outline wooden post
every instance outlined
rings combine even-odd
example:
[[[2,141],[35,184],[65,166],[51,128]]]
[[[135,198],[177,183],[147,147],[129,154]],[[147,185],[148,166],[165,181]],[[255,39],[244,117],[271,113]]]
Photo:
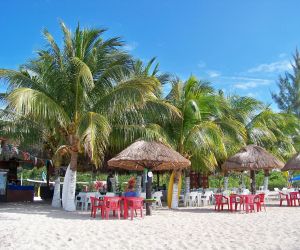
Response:
[[[46,176],[47,186],[49,189],[49,183],[50,175],[49,177],[50,173],[49,167],[50,169],[49,164],[50,166],[48,159],[46,162]]]
[[[147,175],[146,192],[146,199],[150,199],[152,198],[152,175],[150,174],[151,176],[149,176],[150,171],[148,171]],[[151,203],[148,202],[150,201],[146,202],[146,215],[151,215]]]
[[[256,183],[255,174],[255,170],[250,170],[251,185],[251,193],[254,194],[256,193]]]
[[[158,192],[159,184],[159,172],[157,172],[157,190]]]

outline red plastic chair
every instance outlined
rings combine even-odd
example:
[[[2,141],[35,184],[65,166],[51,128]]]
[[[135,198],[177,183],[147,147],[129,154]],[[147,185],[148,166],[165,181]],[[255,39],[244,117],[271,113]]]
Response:
[[[104,197],[103,212],[102,217],[108,219],[109,217],[110,211],[113,211],[113,215],[115,216],[115,212],[117,212],[118,216],[118,219],[120,219],[121,208],[120,204],[121,202],[121,198],[119,197]]]
[[[240,210],[243,209],[244,211],[245,207],[245,195],[241,195],[237,194],[237,198],[239,199],[237,199],[239,206],[240,204]]]
[[[226,205],[226,203],[228,207],[228,211],[230,208],[229,203],[229,199],[223,195],[221,194],[216,194],[214,195],[215,199],[215,210],[217,209],[218,211],[223,210],[224,205]]]
[[[240,205],[240,200],[238,196],[235,194],[231,194],[229,197],[229,203],[231,213],[233,210],[233,205],[235,209],[235,211],[237,211],[237,207],[239,203]],[[241,205],[240,206],[241,208]]]
[[[261,193],[256,196],[258,197],[256,201],[257,208],[257,212],[260,211],[261,211],[261,207],[263,206],[264,207],[264,211],[266,211],[265,202],[265,194],[263,193]]]
[[[134,212],[136,213],[136,210],[139,209],[140,211],[141,218],[143,218],[143,211],[144,199],[140,197],[129,197],[131,198],[126,198],[128,203],[128,209],[132,210],[131,211],[131,220],[133,220]]]
[[[90,197],[91,201],[91,217],[95,218],[96,216],[96,212],[97,210],[101,210],[101,217],[103,214],[102,215],[103,211],[103,201],[101,201],[101,200],[94,197]]]
[[[287,194],[285,194],[281,192],[279,192],[280,204],[281,207],[284,200],[285,201],[286,201],[288,206],[290,206],[290,202],[289,195]]]
[[[290,197],[289,196],[290,200],[290,206],[296,206],[296,202],[298,201],[298,205],[300,206],[300,202],[299,193],[297,192],[291,192],[289,193]]]
[[[259,205],[256,204],[260,203],[259,198],[259,196],[255,195],[246,195],[245,197],[245,201],[246,213],[253,212],[255,212],[255,205],[257,206],[257,210]]]

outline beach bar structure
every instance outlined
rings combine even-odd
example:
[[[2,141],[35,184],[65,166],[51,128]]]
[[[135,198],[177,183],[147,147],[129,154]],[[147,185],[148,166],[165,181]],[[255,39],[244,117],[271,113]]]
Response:
[[[110,167],[124,169],[132,171],[146,171],[147,176],[146,193],[146,199],[151,199],[152,183],[152,171],[156,171],[180,170],[188,168],[192,164],[189,160],[185,158],[176,151],[160,142],[139,140],[132,144],[128,147],[122,151],[115,157],[108,161],[108,164]],[[146,214],[151,215],[150,204],[146,203]]]
[[[292,157],[285,165],[281,170],[284,171],[299,171],[300,169],[300,153],[298,153]]]
[[[34,197],[34,186],[30,185],[22,185],[21,181],[18,178],[17,174],[19,170],[26,168],[31,169],[35,166],[42,166],[46,163],[39,158],[33,157],[28,153],[20,150],[15,146],[9,144],[7,138],[0,138],[0,201],[12,202],[23,201],[33,201]],[[47,178],[49,184],[49,171],[48,171]]]
[[[256,191],[256,184],[255,177],[256,171],[264,170],[266,180],[265,181],[266,184],[268,181],[269,171],[276,168],[281,169],[285,164],[268,152],[263,148],[259,146],[255,145],[249,145],[244,147],[238,152],[234,155],[227,159],[222,166],[225,173],[225,178],[228,178],[228,171],[250,171],[251,185],[251,191],[254,195]]]

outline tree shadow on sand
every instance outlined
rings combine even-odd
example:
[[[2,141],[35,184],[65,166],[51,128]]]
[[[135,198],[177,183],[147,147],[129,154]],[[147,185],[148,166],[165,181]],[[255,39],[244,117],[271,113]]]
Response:
[[[11,218],[7,218],[3,216],[3,213],[22,214],[31,214],[42,215],[56,219],[77,220],[101,220],[100,211],[98,211],[95,218],[90,217],[90,211],[84,211],[78,210],[73,212],[69,212],[65,211],[61,208],[53,208],[49,202],[40,201],[36,201],[32,203],[31,202],[5,203],[0,203],[0,220],[14,220]],[[110,216],[109,220],[115,220],[118,218]]]
[[[100,211],[97,211],[96,218],[90,217],[90,211],[84,211],[78,210],[74,212],[69,212],[65,211],[61,208],[53,208],[49,202],[41,201],[36,201],[32,203],[0,203],[0,221],[5,220],[14,220],[14,218],[10,218],[4,215],[5,213],[18,214],[33,214],[45,216],[50,217],[55,219],[76,220],[103,220],[100,216]],[[208,207],[196,207],[192,208],[180,207],[177,209],[171,210],[165,207],[153,211],[153,216],[156,216],[156,213],[172,212],[177,213],[183,213],[206,214],[228,214],[235,215],[240,214],[244,214],[247,212],[239,210],[231,212],[225,206],[223,211],[216,211],[212,205]],[[269,208],[292,208],[285,205],[281,206],[278,204],[266,204],[267,212]],[[110,216],[108,220],[118,220],[117,217]],[[123,218],[120,219],[123,220]]]

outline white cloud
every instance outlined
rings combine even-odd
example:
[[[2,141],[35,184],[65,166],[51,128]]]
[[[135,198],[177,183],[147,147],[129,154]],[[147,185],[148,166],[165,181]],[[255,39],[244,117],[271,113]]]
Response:
[[[280,58],[284,58],[287,57],[287,54],[285,53],[281,53],[277,56]]]
[[[239,89],[246,90],[252,88],[256,88],[256,87],[269,85],[272,81],[267,79],[253,79],[251,80],[242,82],[238,82],[233,85],[234,87]]]
[[[255,67],[248,70],[249,73],[257,73],[261,72],[268,73],[272,73],[277,72],[277,73],[290,70],[292,69],[292,66],[289,60],[281,60],[283,61],[278,61],[267,64],[261,64]]]
[[[266,81],[270,81],[270,80],[262,78],[247,77],[241,76],[224,76],[221,78],[233,80],[244,81],[260,81],[258,82]]]
[[[253,98],[257,96],[257,93],[250,92],[246,94],[248,95],[246,96],[250,97],[254,97]]]
[[[206,63],[202,61],[200,61],[197,65],[198,68],[205,68],[206,67]]]
[[[220,76],[221,74],[219,72],[215,71],[208,71],[206,72],[210,78],[215,78]]]
[[[123,47],[123,48],[128,51],[132,51],[136,49],[138,45],[138,43],[136,42],[132,42],[127,44]]]

